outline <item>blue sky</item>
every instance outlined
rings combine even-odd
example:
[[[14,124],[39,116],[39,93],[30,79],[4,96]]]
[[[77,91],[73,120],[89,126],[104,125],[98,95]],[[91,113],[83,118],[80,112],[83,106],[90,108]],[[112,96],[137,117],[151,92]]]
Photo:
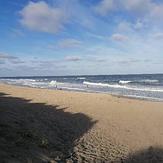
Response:
[[[44,0],[40,1],[36,0],[0,0],[0,76],[52,75],[68,75],[91,74],[118,74],[141,73],[163,73],[163,1],[159,0],[84,0]]]

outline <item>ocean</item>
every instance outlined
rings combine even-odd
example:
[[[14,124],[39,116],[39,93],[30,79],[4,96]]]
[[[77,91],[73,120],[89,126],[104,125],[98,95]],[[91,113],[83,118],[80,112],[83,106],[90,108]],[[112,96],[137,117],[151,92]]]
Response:
[[[94,75],[70,76],[44,76],[34,77],[36,76],[28,77],[10,77],[0,78],[0,82],[3,83],[24,86],[39,88],[58,89],[75,91],[90,92],[103,93],[107,93],[109,94],[134,98],[145,99],[159,101],[163,101],[163,74],[138,74],[134,75]]]

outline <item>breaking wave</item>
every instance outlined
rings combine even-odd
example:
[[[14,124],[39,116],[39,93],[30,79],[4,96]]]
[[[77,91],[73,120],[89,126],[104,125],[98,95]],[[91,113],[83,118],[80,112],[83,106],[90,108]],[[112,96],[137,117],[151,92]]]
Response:
[[[84,77],[77,77],[77,79],[82,80],[87,79]]]
[[[83,84],[85,85],[96,86],[103,87],[116,88],[125,89],[137,91],[141,91],[156,92],[163,92],[163,89],[155,88],[147,87],[149,88],[145,87],[138,87],[134,86],[134,87],[122,85],[116,84],[101,83],[96,83],[84,81]]]
[[[132,82],[133,81],[121,80],[118,82],[121,84],[127,84]]]
[[[140,82],[149,83],[158,83],[160,81],[153,79],[147,79],[145,80],[140,80]]]
[[[136,98],[150,98],[155,100],[162,99],[163,99],[163,75],[157,75],[153,74],[151,75],[139,75],[109,76],[105,75],[101,76],[73,76],[55,77],[57,76],[51,77],[36,77],[22,78],[18,77],[12,78],[0,78],[0,82],[4,83],[9,84],[24,86],[39,88],[57,89],[70,90],[78,91],[91,92],[96,92],[100,93],[101,92],[125,96],[128,96]]]
[[[49,85],[51,86],[55,86],[57,83],[58,82],[51,80],[53,81],[50,81]]]

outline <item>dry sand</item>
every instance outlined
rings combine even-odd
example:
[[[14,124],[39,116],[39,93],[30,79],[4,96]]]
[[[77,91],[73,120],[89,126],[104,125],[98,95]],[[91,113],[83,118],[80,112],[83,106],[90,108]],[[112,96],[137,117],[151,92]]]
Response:
[[[78,162],[93,162],[97,163],[108,162],[122,162],[126,163],[133,162],[138,162],[142,163],[151,162],[163,162],[163,103],[117,97],[105,94],[85,93],[61,91],[43,89],[29,88],[0,84],[0,162],[11,162],[29,163],[34,162],[38,163],[45,162],[65,162],[69,163]]]

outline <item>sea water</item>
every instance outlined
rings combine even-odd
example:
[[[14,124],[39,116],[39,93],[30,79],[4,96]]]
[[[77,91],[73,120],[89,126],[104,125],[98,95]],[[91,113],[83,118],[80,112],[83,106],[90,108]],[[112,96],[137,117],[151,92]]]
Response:
[[[163,74],[146,74],[136,75],[131,75],[90,75],[83,76],[85,75],[79,76],[43,76],[37,77],[33,76],[31,77],[12,77],[0,78],[0,82],[3,83],[16,85],[34,87],[38,88],[59,89],[77,91],[105,93],[108,93],[113,95],[117,95],[130,97],[137,98],[154,100],[159,101],[163,101]]]

